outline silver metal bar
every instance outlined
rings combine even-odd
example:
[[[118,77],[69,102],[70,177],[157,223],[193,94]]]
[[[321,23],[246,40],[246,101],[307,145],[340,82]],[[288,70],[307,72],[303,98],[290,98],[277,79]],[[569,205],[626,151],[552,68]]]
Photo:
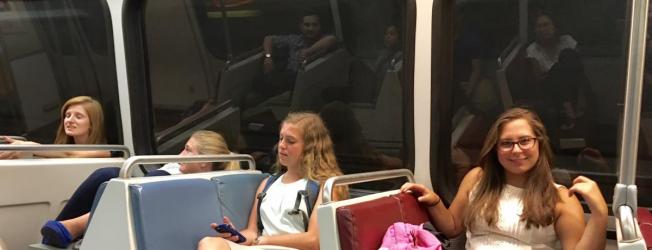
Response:
[[[51,144],[21,145],[5,144],[0,146],[0,151],[28,151],[32,152],[37,151],[43,152],[41,151],[118,151],[123,152],[123,158],[129,158],[131,155],[130,149],[123,145],[101,145],[91,144],[87,145],[73,144]]]
[[[635,180],[637,159],[640,116],[641,107],[642,89],[645,53],[647,22],[648,0],[632,0],[631,16],[631,24],[628,55],[628,66],[626,83],[625,102],[623,118],[622,135],[620,148],[619,175],[619,183],[630,185],[635,185]]]
[[[131,157],[125,161],[120,171],[119,178],[130,178],[134,169],[141,164],[153,164],[176,163],[187,163],[210,162],[219,162],[242,161],[248,162],[249,166],[249,170],[255,170],[255,162],[252,156],[245,154],[231,154],[227,155],[195,155],[191,156],[171,155],[159,155],[137,156]]]
[[[407,178],[409,182],[415,182],[414,176],[410,170],[404,169],[397,169],[395,170],[380,171],[345,175],[332,177],[326,180],[325,185],[324,183],[322,198],[324,203],[332,201],[333,188],[337,185],[347,185],[366,182],[403,177]]]
[[[616,226],[620,226],[622,238],[618,241],[625,242],[633,242],[641,239],[638,233],[636,227],[637,227],[631,207],[627,206],[628,205],[623,205],[618,208],[618,214],[617,212],[618,220],[619,224]]]

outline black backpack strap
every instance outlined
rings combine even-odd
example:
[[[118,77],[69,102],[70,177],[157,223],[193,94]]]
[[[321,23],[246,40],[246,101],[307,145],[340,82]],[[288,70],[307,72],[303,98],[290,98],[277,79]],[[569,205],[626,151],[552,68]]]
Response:
[[[262,223],[260,214],[261,214],[260,210],[262,201],[266,195],[266,192],[269,188],[281,175],[282,174],[274,174],[269,177],[262,191],[256,197],[258,201],[257,204],[257,224],[259,233],[262,233],[263,227],[264,229],[263,223]]]
[[[305,190],[307,191],[307,195],[305,196],[304,197],[307,208],[308,215],[310,216],[314,207],[319,194],[320,189],[320,185],[317,181],[309,180],[307,181]]]
[[[300,214],[302,217],[304,227],[304,231],[307,232],[308,228],[309,221],[309,217],[306,213],[306,212],[300,209],[301,199],[303,195],[304,198],[308,196],[308,192],[305,190],[301,190],[297,192],[297,194],[294,206],[292,210],[288,212],[291,215],[295,215]]]
[[[319,192],[319,188],[320,186],[318,182],[310,180],[308,180],[305,189],[298,191],[293,209],[288,213],[291,215],[301,214],[303,219],[304,231],[308,232],[309,218],[315,205]],[[300,209],[300,205],[302,196],[307,209],[307,213]]]

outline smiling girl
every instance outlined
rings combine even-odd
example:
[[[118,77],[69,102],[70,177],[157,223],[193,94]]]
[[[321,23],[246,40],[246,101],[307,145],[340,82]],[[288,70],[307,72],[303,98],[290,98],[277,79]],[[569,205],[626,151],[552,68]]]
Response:
[[[474,168],[465,176],[451,205],[447,208],[443,205],[439,196],[432,191],[419,184],[407,183],[400,190],[417,193],[419,202],[426,205],[436,228],[450,238],[465,232],[467,238],[466,249],[556,249],[560,246],[564,249],[604,249],[605,245],[607,218],[607,206],[596,183],[583,176],[577,177],[569,189],[554,183],[552,175],[552,152],[546,131],[539,117],[532,111],[520,108],[515,108],[505,111],[492,126],[482,148],[479,166]],[[582,196],[591,210],[591,214],[586,225],[584,219],[584,212],[575,193]]]

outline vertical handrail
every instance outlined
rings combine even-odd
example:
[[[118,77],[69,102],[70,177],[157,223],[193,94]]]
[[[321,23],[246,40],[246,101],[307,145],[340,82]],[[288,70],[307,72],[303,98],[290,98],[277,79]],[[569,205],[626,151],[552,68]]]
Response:
[[[624,242],[630,242],[635,241],[640,239],[640,238],[636,229],[636,225],[632,209],[628,206],[624,205],[618,208],[618,213],[617,213],[619,225],[621,229],[621,233],[622,237],[620,240]]]
[[[628,50],[628,55],[624,110],[623,115],[622,135],[620,139],[619,182],[615,187],[612,209],[618,221],[617,226],[621,233],[617,243],[622,244],[641,241],[633,211],[637,211],[637,189],[635,184],[636,176],[639,131],[640,127],[640,118],[643,81],[647,24],[648,0],[632,0],[631,5],[630,36]]]
[[[631,12],[632,14],[629,45],[628,56],[628,66],[626,82],[625,100],[623,120],[622,138],[620,148],[620,166],[619,183],[630,185],[635,184],[639,129],[643,80],[647,23],[647,18],[648,0],[633,0]]]

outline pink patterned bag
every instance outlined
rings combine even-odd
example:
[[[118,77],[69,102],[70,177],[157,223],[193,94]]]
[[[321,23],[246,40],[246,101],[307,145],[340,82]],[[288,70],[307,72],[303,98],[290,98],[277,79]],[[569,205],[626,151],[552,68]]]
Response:
[[[396,222],[388,228],[385,235],[384,235],[382,244],[379,250],[442,250],[441,242],[430,232],[424,229],[423,228],[423,224],[419,225],[415,225],[401,222]]]

